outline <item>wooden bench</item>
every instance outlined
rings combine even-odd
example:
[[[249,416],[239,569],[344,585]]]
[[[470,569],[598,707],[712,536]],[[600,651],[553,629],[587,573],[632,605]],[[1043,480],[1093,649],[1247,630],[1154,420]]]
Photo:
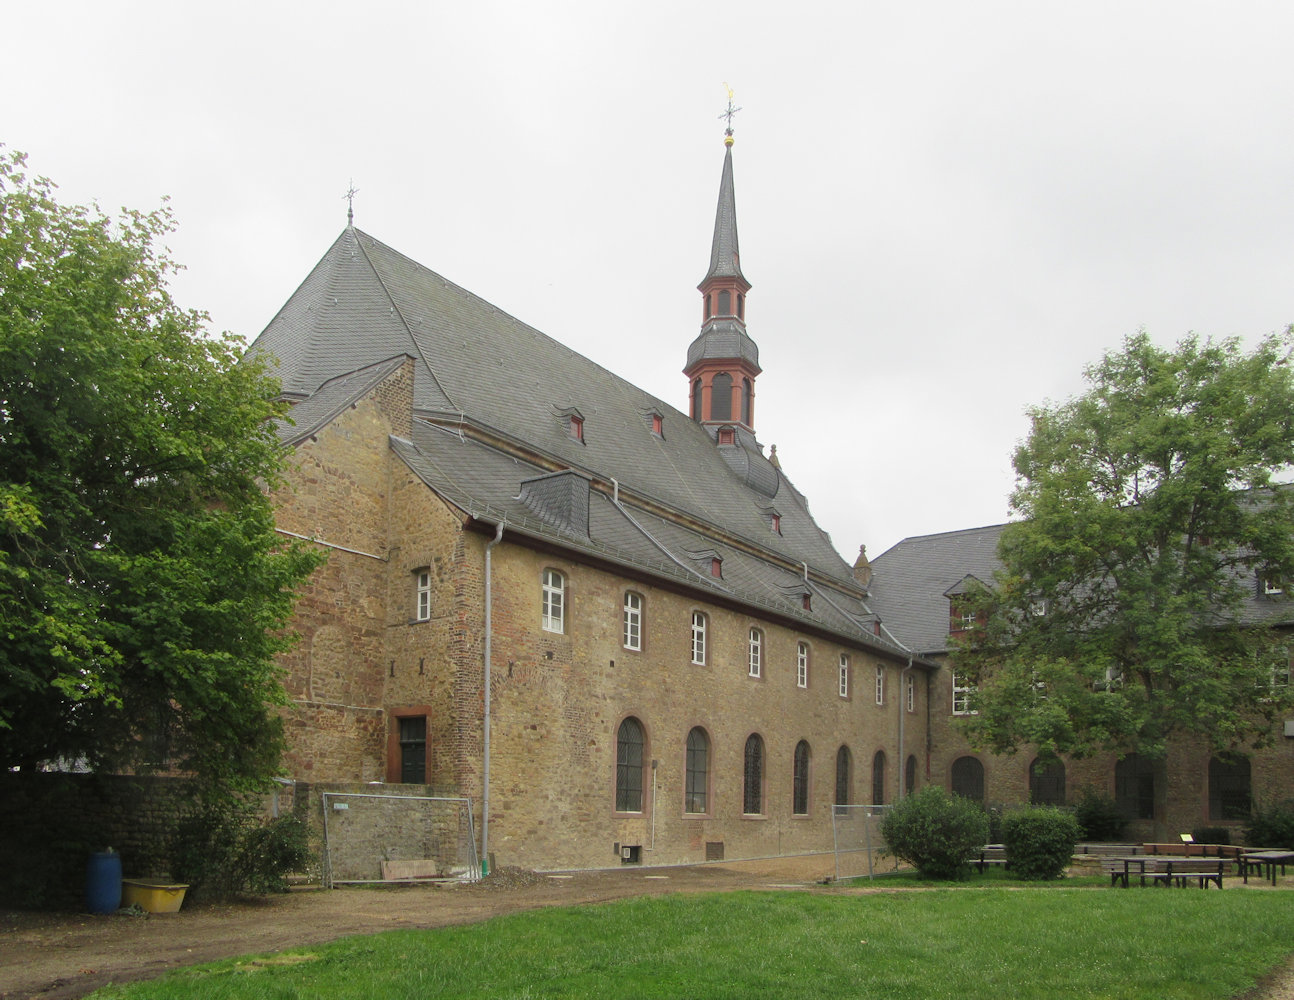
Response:
[[[1158,861],[1138,855],[1134,865],[1126,864],[1124,858],[1106,857],[1101,859],[1102,871],[1110,876],[1112,887],[1121,882],[1126,889],[1131,877],[1138,877],[1143,887],[1149,881],[1153,884],[1170,885],[1171,879],[1168,871],[1161,869]]]
[[[968,863],[976,867],[982,875],[988,866],[1001,865],[1004,869],[1009,865],[1004,845],[996,844],[989,844],[982,847],[979,852],[968,859]]]

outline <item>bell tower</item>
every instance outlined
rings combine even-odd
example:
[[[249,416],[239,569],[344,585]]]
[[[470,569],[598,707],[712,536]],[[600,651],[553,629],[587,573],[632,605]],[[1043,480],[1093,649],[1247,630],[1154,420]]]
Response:
[[[728,107],[722,118],[726,118],[725,148],[709,269],[698,287],[702,297],[703,317],[701,332],[688,348],[687,363],[683,371],[689,381],[689,412],[694,420],[719,429],[716,433],[723,438],[723,428],[742,427],[754,433],[755,380],[760,372],[757,346],[746,333],[746,296],[751,286],[742,273],[740,263],[732,163],[733,131],[730,120],[739,109],[733,107],[731,90]]]

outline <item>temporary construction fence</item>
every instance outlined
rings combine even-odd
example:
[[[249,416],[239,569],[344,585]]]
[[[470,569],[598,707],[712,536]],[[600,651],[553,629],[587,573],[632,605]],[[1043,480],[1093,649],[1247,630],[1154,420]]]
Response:
[[[324,845],[323,885],[421,881],[474,881],[482,877],[475,836],[471,799],[371,793],[322,792]]]
[[[880,872],[887,872],[897,868],[897,859],[885,854],[886,845],[881,832],[881,819],[891,806],[885,805],[833,805],[832,820],[836,879],[866,876],[873,877]]]

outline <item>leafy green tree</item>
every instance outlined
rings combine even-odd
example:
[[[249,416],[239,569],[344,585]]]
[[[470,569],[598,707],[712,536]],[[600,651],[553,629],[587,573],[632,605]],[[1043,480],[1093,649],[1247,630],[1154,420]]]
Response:
[[[1196,734],[1219,751],[1263,742],[1291,703],[1285,634],[1276,626],[1294,621],[1294,605],[1283,595],[1266,599],[1264,583],[1294,582],[1294,492],[1275,483],[1294,461],[1294,373],[1289,365],[1294,338],[1289,332],[1266,339],[1248,354],[1234,338],[1218,342],[1188,338],[1169,351],[1154,346],[1143,331],[1085,371],[1088,391],[1063,405],[1031,409],[1031,433],[1013,457],[1018,482],[1010,503],[1023,519],[1005,528],[998,548],[1003,570],[967,601],[980,620],[957,651],[958,670],[977,686],[968,733],[978,745],[1000,753],[1035,744],[1045,755],[1135,751],[1159,759],[1174,733]]]
[[[57,204],[49,180],[28,177],[21,153],[0,157],[0,766],[30,768],[55,760],[84,761],[94,769],[145,768],[164,763],[198,775],[213,791],[247,789],[277,768],[283,737],[273,706],[285,698],[274,659],[286,646],[295,589],[320,561],[315,553],[277,537],[267,490],[278,484],[283,456],[274,434],[276,385],[258,362],[239,363],[239,339],[204,337],[205,315],[176,307],[165,284],[176,267],[157,243],[172,227],[169,211],[125,212],[115,221],[95,208]]]

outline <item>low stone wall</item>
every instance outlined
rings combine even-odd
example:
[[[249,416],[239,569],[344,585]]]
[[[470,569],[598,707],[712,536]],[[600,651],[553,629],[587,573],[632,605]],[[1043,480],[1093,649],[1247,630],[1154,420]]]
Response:
[[[175,778],[43,773],[0,773],[0,859],[0,907],[77,910],[83,907],[86,867],[90,854],[110,848],[121,854],[125,877],[162,876],[168,870],[167,848],[172,830],[194,801],[191,782]]]

